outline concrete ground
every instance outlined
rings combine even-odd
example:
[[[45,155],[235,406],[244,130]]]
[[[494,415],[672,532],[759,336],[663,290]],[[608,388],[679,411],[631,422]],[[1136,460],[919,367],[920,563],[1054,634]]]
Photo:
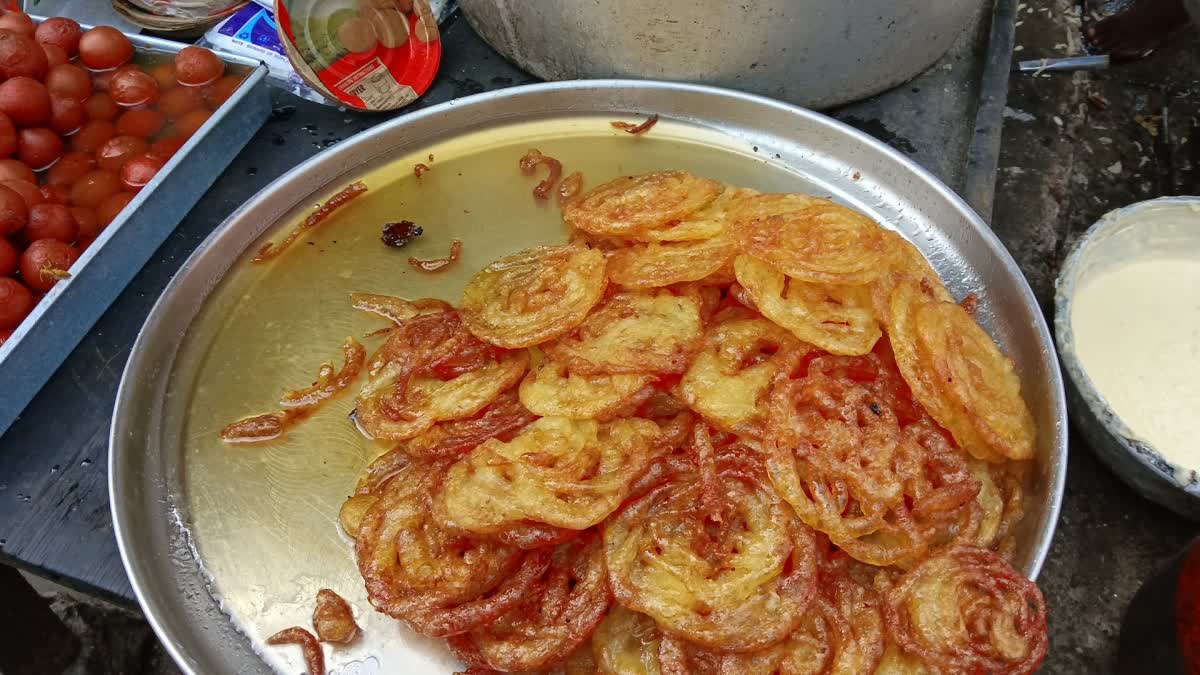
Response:
[[[150,627],[139,613],[72,591],[52,582],[27,574],[26,578],[39,593],[51,599],[51,607],[69,629],[80,638],[80,652],[74,663],[63,671],[62,675],[182,675],[154,635]]]
[[[1192,26],[1144,60],[1114,66],[1111,70],[1070,74],[1014,74],[1010,85],[993,222],[996,232],[1014,254],[1047,312],[1052,313],[1053,287],[1060,263],[1076,238],[1108,210],[1163,195],[1200,194],[1200,35]],[[1114,671],[1122,615],[1143,579],[1199,532],[1196,526],[1144,500],[1106,469],[1072,428],[1066,492],[1053,546],[1038,582],[1049,601],[1050,646],[1042,673],[1105,673]],[[1101,5],[1080,9],[1073,0],[1043,0],[1023,6],[1017,38],[1019,60],[1081,54],[1080,27]]]
[[[1009,97],[993,226],[1017,258],[1044,307],[1049,307],[1058,264],[1072,240],[1107,210],[1163,194],[1200,194],[1200,37],[1192,28],[1142,62],[1121,65],[1105,72],[1042,75],[1014,74]],[[1152,565],[1172,552],[1192,532],[1164,513],[1144,518],[1149,508],[1113,478],[1073,439],[1071,483],[1085,488],[1068,490],[1057,539],[1041,583],[1067,606],[1052,607],[1050,652],[1043,673],[1110,672],[1122,610]],[[54,609],[82,639],[84,649],[68,674],[174,675],[178,672],[139,615],[39,582],[39,590],[54,597]],[[1017,59],[1083,54],[1079,25],[1104,7],[1082,8],[1066,0],[1044,0],[1021,6]],[[1088,533],[1123,527],[1129,538],[1101,544]],[[1110,587],[1112,592],[1076,598],[1078,588]],[[1119,524],[1113,512],[1151,522]]]

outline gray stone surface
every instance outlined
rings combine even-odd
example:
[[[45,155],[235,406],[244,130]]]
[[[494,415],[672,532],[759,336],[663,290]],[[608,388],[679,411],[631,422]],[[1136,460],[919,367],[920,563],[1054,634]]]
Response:
[[[32,586],[50,601],[51,608],[71,631],[80,638],[81,650],[75,661],[61,675],[182,675],[155,637],[149,626],[139,613],[80,593],[33,575],[26,575]]]
[[[1130,203],[1166,194],[1200,194],[1200,126],[1200,38],[1193,29],[1143,61],[1120,65],[1109,71],[1041,76],[1015,74],[1011,81],[993,226],[1019,262],[1046,311],[1050,313],[1054,279],[1069,244],[1103,213]],[[1142,581],[1158,565],[1200,532],[1200,525],[1186,521],[1140,498],[1097,460],[1081,437],[1072,430],[1066,495],[1054,544],[1039,581],[1050,605],[1050,650],[1042,673],[1103,673],[1113,671],[1121,616]],[[1089,11],[1081,17],[1071,1],[1057,0],[1023,6],[1017,37],[1020,59],[1080,54],[1079,24],[1092,18]],[[1166,107],[1169,129],[1164,133],[1160,117]]]

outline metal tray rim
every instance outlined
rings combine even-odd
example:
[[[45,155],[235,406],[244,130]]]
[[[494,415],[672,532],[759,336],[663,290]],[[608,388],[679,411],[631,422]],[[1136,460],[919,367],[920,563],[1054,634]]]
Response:
[[[1030,286],[1004,245],[965,200],[916,162],[869,135],[822,114],[762,96],[718,87],[676,82],[620,79],[604,79],[531,84],[468,96],[403,115],[301,163],[266,186],[261,192],[238,208],[201,243],[176,274],[155,303],[134,344],[118,390],[111,429],[108,477],[113,526],[123,564],[130,577],[131,586],[153,629],[178,665],[187,673],[193,674],[192,663],[161,620],[158,606],[151,603],[146,581],[135,572],[134,550],[136,546],[121,495],[131,488],[119,468],[123,455],[138,448],[125,449],[123,442],[130,421],[125,413],[134,403],[138,374],[147,358],[145,346],[154,340],[162,319],[163,307],[202,254],[228,232],[228,225],[288,184],[299,180],[306,171],[358,146],[369,144],[375,135],[440,115],[452,109],[547,92],[637,89],[657,91],[666,94],[695,94],[771,108],[837,131],[902,166],[906,172],[930,188],[963,215],[997,262],[1018,282],[1021,306],[1034,308],[1032,326],[1041,349],[1056,366],[1047,370],[1054,411],[1053,447],[1050,457],[1054,465],[1050,472],[1043,535],[1033,551],[1026,573],[1036,579],[1048,554],[1059,516],[1065,483],[1067,449],[1066,396],[1051,333]],[[484,116],[475,123],[497,122],[500,118]],[[342,166],[342,174],[353,169],[349,166]]]

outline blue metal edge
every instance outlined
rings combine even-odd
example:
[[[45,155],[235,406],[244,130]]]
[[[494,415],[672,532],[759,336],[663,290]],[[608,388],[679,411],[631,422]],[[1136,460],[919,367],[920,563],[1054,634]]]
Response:
[[[57,283],[0,349],[0,434],[4,433],[90,329],[269,117],[271,107],[264,64],[217,51],[222,60],[252,68],[241,87],[187,142],[70,269],[71,277]],[[130,36],[135,46],[153,51],[177,51],[186,45],[140,36]]]

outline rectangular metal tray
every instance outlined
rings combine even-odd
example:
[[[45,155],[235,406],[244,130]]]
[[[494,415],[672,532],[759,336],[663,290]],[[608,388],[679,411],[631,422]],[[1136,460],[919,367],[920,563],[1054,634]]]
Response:
[[[245,67],[248,73],[243,83],[102,233],[70,269],[71,277],[57,283],[0,349],[0,434],[4,433],[61,363],[269,116],[271,106],[265,78],[268,69],[260,62],[219,51],[215,52],[224,62]],[[128,35],[137,50],[173,54],[188,45],[146,36]]]

